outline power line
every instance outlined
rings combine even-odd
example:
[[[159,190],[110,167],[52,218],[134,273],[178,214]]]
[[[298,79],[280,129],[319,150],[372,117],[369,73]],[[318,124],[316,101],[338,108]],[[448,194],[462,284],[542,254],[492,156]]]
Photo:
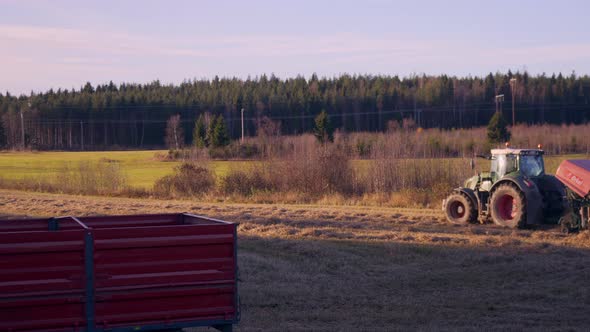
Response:
[[[50,106],[42,105],[38,110],[42,112],[71,110],[72,111],[93,112],[93,114],[101,114],[101,112],[116,111],[123,111],[137,109],[148,109],[151,111],[173,112],[177,111],[194,112],[199,112],[218,109],[227,109],[227,105],[222,105],[206,106],[197,104],[189,105],[180,105],[173,103],[164,103],[166,104],[128,105],[113,105],[104,107],[82,106]],[[463,104],[455,105],[421,107],[421,109],[427,110],[460,108],[487,107],[494,104],[487,102],[472,102]],[[307,102],[300,106],[296,103],[288,101],[267,101],[265,104],[265,109],[298,108],[308,106],[312,103]],[[578,107],[576,106],[590,107],[589,105],[574,103],[567,103],[555,102],[545,102],[536,106],[528,106],[529,107],[540,107],[543,105],[546,107],[554,106],[565,107]],[[352,97],[346,96],[341,98],[351,101],[360,102],[374,100],[374,97]],[[327,108],[335,107],[337,103],[327,103],[321,100],[320,104]],[[399,110],[406,112],[415,111],[412,107]],[[232,107],[231,111],[239,112],[238,107]],[[519,106],[519,110],[527,106]]]
[[[96,124],[155,124],[166,123],[169,119],[109,119],[99,118],[95,119],[81,118],[68,118],[66,119],[28,119],[27,124],[66,124],[73,123]],[[362,116],[373,115],[371,116],[398,114],[412,114],[416,111],[413,109],[396,109],[390,110],[357,112],[337,113],[327,114],[331,118],[337,118],[355,116]],[[244,121],[256,121],[263,117],[266,117],[272,120],[293,120],[310,119],[315,118],[318,114],[307,114],[303,115],[275,116],[262,115],[259,117],[244,117]],[[590,105],[578,105],[565,108],[556,105],[543,108],[543,112],[559,110],[566,112],[587,110],[590,111]],[[423,113],[435,112],[437,113],[453,111],[453,106],[448,107],[434,108],[421,108],[419,112]],[[519,111],[529,111],[533,110],[542,111],[542,108],[537,106],[532,106],[528,107],[519,107]],[[231,117],[224,119],[227,122],[241,122],[241,117]],[[479,112],[493,111],[493,106],[486,105],[485,107],[477,110]],[[182,119],[181,123],[194,123],[195,119]],[[473,109],[466,109],[463,111],[460,110],[455,112],[470,113],[476,111]]]

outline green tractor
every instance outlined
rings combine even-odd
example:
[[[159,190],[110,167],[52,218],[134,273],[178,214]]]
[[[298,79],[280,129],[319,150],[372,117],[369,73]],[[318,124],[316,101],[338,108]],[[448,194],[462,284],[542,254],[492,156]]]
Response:
[[[528,225],[547,223],[558,223],[569,204],[566,195],[565,186],[554,176],[545,174],[543,155],[543,150],[537,149],[518,149],[507,148],[503,149],[492,149],[490,156],[477,156],[491,160],[491,167],[489,172],[482,172],[466,180],[464,186],[456,189],[443,201],[443,209],[449,222],[457,224],[467,224],[491,219],[495,224],[512,228],[522,228]]]

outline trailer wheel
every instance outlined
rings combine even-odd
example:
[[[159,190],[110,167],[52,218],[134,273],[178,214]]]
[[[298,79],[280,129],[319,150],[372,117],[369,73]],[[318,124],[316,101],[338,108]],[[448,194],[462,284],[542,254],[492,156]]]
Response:
[[[492,219],[495,224],[506,227],[513,228],[523,228],[526,224],[526,201],[523,193],[519,189],[512,185],[508,184],[502,184],[493,192],[490,203]]]
[[[477,221],[477,210],[470,198],[463,194],[459,193],[453,193],[446,199],[445,212],[446,217],[448,221],[454,224],[462,224],[473,223]]]

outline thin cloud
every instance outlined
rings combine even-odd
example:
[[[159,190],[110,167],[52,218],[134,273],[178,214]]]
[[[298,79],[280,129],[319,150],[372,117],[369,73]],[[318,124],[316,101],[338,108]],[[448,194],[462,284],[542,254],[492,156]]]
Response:
[[[78,85],[86,81],[141,81],[163,78],[178,82],[186,78],[218,75],[239,76],[244,77],[251,73],[255,75],[268,72],[298,74],[360,72],[404,74],[412,72],[477,72],[494,71],[500,68],[520,67],[524,64],[535,65],[543,71],[551,62],[560,63],[590,58],[590,43],[572,43],[524,46],[509,48],[493,48],[480,41],[409,39],[394,35],[376,37],[352,33],[321,33],[310,35],[277,34],[173,35],[152,35],[28,25],[14,25],[0,24],[0,42],[3,46],[0,61],[3,65],[0,86],[22,92],[20,86],[34,84],[31,88],[61,85]]]
[[[233,57],[248,56],[282,56],[315,55],[345,53],[378,52],[388,51],[394,53],[432,49],[441,43],[437,41],[415,41],[403,40],[371,39],[361,35],[349,35],[345,34],[333,35],[306,36],[280,35],[248,35],[240,36],[236,35],[211,37],[203,36],[187,36],[180,38],[171,38],[104,32],[48,27],[13,25],[0,25],[0,41],[18,47],[24,44],[33,42],[46,49],[61,50],[98,51],[114,55],[153,55],[203,57],[215,57],[224,56]],[[182,45],[192,45],[187,47]]]

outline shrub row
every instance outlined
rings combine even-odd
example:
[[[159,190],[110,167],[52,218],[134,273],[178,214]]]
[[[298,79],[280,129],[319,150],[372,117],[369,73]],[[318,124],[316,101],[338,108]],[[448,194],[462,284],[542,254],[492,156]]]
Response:
[[[384,203],[392,200],[392,194],[404,193],[409,196],[421,197],[418,201],[400,205],[421,205],[437,202],[453,187],[461,183],[469,174],[469,161],[464,159],[436,159],[404,160],[391,157],[377,159],[353,167],[351,160],[337,145],[320,147],[314,150],[292,155],[288,158],[280,159],[272,159],[256,163],[249,169],[233,169],[216,181],[211,171],[206,166],[186,163],[176,168],[174,173],[159,180],[154,187],[153,195],[161,197],[193,197],[207,195],[225,199],[270,202],[278,202],[287,200],[291,202],[314,202],[336,197],[345,201],[375,200]],[[394,200],[398,203],[402,201],[397,194]]]
[[[416,128],[409,120],[402,125],[392,126],[386,132],[370,133],[366,132],[348,133],[336,132],[335,143],[347,157],[357,159],[381,158],[387,156],[398,158],[431,158],[470,157],[476,154],[486,153],[492,146],[487,141],[485,127],[466,129],[453,129],[449,130]],[[247,138],[244,143],[234,141],[229,146],[198,151],[190,150],[179,152],[173,151],[164,157],[173,160],[194,160],[203,158],[222,159],[247,159],[288,158],[294,154],[314,154],[317,147],[316,139],[311,133],[296,136],[262,135]],[[590,124],[584,125],[539,125],[535,126],[519,125],[511,128],[511,145],[515,147],[534,148],[542,144],[547,154],[564,154],[581,153],[586,154],[590,152]]]
[[[284,158],[256,162],[246,169],[231,169],[223,176],[216,178],[206,164],[185,162],[175,168],[173,173],[158,180],[150,191],[130,187],[118,163],[106,160],[92,163],[87,162],[63,167],[54,177],[49,176],[19,180],[0,180],[0,187],[39,191],[91,195],[132,196],[151,196],[161,198],[189,198],[265,202],[316,202],[393,204],[397,206],[435,204],[453,187],[458,185],[470,175],[469,159],[400,159],[390,156],[380,156],[370,161],[357,161],[353,168],[352,160],[343,148],[337,144],[317,145],[314,150],[303,149]]]

